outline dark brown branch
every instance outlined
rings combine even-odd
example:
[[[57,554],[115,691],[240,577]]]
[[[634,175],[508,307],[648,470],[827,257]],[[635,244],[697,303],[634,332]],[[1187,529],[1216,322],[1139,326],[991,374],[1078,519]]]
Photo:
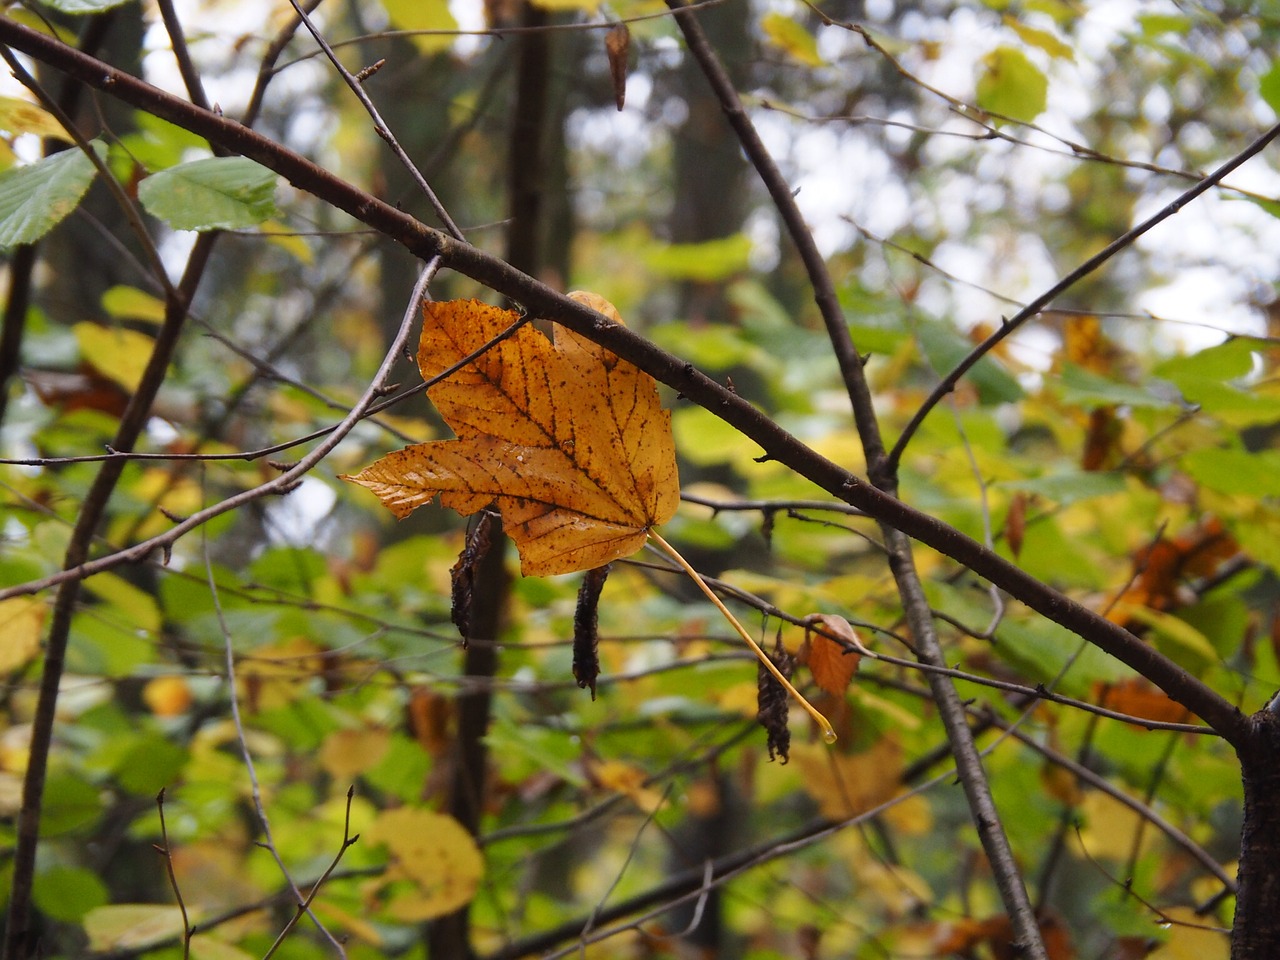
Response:
[[[101,90],[262,163],[306,191],[344,211],[424,258],[439,253],[445,265],[519,301],[538,316],[554,320],[593,340],[716,415],[761,447],[766,455],[786,465],[826,491],[964,565],[1035,610],[1134,668],[1238,746],[1251,736],[1247,719],[1234,705],[1129,632],[1070,599],[952,527],[880,491],[804,445],[759,410],[679,358],[478,249],[455,242],[298,155],[231,120],[202,111],[96,59],[84,55],[11,20],[0,18],[0,41]],[[95,562],[70,575],[79,576],[136,559],[132,554]],[[22,585],[2,595],[32,592],[33,585]]]

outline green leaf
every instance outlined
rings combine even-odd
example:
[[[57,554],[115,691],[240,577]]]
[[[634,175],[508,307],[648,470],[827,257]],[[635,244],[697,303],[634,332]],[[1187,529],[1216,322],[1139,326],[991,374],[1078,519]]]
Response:
[[[644,260],[649,269],[663,278],[709,282],[723,280],[748,268],[752,245],[746,234],[738,233],[727,237],[697,243],[679,244],[656,244],[644,253]]]
[[[242,157],[219,157],[198,160],[160,171],[142,181],[138,189],[138,197],[148,212],[179,230],[243,229],[257,225],[276,214],[274,198],[276,175],[253,161]]]
[[[86,15],[98,13],[130,2],[130,0],[45,0],[46,5],[65,14],[74,15]]]
[[[1218,654],[1206,636],[1189,623],[1171,614],[1144,607],[1127,608],[1128,616],[1151,627],[1157,648],[1181,667],[1198,676],[1210,665],[1218,661]]]
[[[1276,114],[1280,115],[1280,60],[1275,60],[1269,70],[1259,78],[1258,92],[1261,97]]]
[[[1177,406],[1175,402],[1159,395],[1147,388],[1111,380],[1073,364],[1068,363],[1063,366],[1059,383],[1062,399],[1066,404],[1088,408],[1116,405],[1145,408],[1165,408]]]
[[[955,367],[973,349],[973,344],[949,324],[932,321],[919,324],[918,332],[920,346],[936,373],[943,375]],[[989,354],[978,361],[965,376],[977,389],[980,401],[984,405],[1015,402],[1023,396],[1023,391],[1015,378],[1007,372]]]
[[[83,868],[56,865],[47,869],[39,870],[34,879],[33,900],[42,913],[56,920],[67,922],[79,922],[88,912],[109,902],[109,891],[95,873]]]
[[[189,756],[187,751],[158,735],[141,738],[122,756],[115,772],[115,780],[126,791],[141,796],[154,796],[160,789],[174,785]]]
[[[987,54],[981,61],[983,70],[977,82],[976,93],[977,105],[983,110],[1015,120],[1030,122],[1044,110],[1047,102],[1047,79],[1042,71],[1018,49],[1008,46],[1001,46]]]
[[[96,169],[91,160],[80,150],[68,150],[26,166],[10,169],[0,175],[0,249],[8,249],[40,239],[75,209],[93,181]],[[100,158],[106,156],[106,146],[95,140],[92,145]]]
[[[1180,465],[1191,477],[1204,486],[1224,494],[1263,497],[1274,496],[1280,488],[1276,478],[1280,476],[1280,450],[1270,450],[1253,453],[1239,449],[1214,449],[1197,450],[1183,457]]]
[[[1031,479],[1002,482],[995,486],[1039,495],[1058,504],[1065,505],[1079,501],[1123,492],[1127,486],[1124,477],[1120,472],[1095,472],[1073,471],[1043,476]]]
[[[770,12],[762,20],[761,27],[769,42],[800,63],[812,67],[823,66],[824,62],[818,51],[815,37],[801,23],[779,12]]]

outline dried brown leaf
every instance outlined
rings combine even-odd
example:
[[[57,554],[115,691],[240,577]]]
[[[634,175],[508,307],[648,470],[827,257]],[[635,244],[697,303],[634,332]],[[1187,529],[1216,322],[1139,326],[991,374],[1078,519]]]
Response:
[[[819,627],[828,634],[840,638],[844,643],[839,643],[820,633],[815,632],[811,635],[808,659],[808,667],[815,681],[822,690],[836,697],[843,696],[857,670],[861,658],[861,654],[844,652],[850,647],[859,648],[863,646],[856,632],[846,619],[838,615],[812,614],[805,618],[808,624]]]
[[[628,58],[630,42],[630,33],[626,23],[618,23],[605,33],[605,44],[617,110],[621,111],[624,108],[628,67]]]
[[[557,326],[553,341],[526,324],[428,391],[458,439],[414,445],[386,456],[348,480],[370,488],[399,518],[440,496],[441,503],[467,516],[495,502],[521,557],[521,570],[527,576],[553,575],[598,567],[641,548],[651,528],[670,519],[679,504],[679,486],[669,412],[662,409],[654,379],[578,334]],[[474,300],[426,304],[418,361],[424,378],[431,379],[509,331],[519,320],[516,314]],[[619,323],[616,311],[605,300],[589,293],[570,295]]]

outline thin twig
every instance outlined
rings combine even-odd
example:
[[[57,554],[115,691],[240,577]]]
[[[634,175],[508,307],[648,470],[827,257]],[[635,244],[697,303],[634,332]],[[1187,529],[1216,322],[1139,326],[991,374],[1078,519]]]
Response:
[[[295,12],[322,50],[373,120],[375,133],[385,141],[430,203],[438,218],[449,234],[459,241],[465,241],[465,237],[425,178],[392,133],[358,79],[344,67],[333,50],[297,0],[289,0]]]
[[[270,947],[263,956],[263,960],[269,960],[283,943],[288,934],[292,930],[303,915],[311,916],[311,905],[326,881],[332,876],[345,853],[347,849],[359,840],[359,834],[352,835],[350,831],[351,819],[351,809],[354,796],[354,785],[347,790],[344,820],[343,839],[338,851],[321,875],[312,885],[305,898],[296,904],[295,912]]]
[[[248,742],[240,710],[233,639],[222,608],[206,538],[205,561],[206,577],[215,614],[223,637],[225,674],[232,719],[251,788],[251,796],[265,840],[258,844],[269,852],[293,894],[298,913],[307,915],[321,934],[329,941],[341,958],[347,956],[342,945],[310,908],[308,898],[303,895],[277,848],[273,836],[269,816],[263,799],[254,761]],[[290,930],[296,920],[296,916],[286,927],[281,937]],[[272,946],[272,953],[280,941]]]
[[[190,947],[194,929],[190,921],[185,903],[175,873],[164,811],[165,790],[163,787],[156,796],[156,804],[160,825],[162,844],[155,848],[164,857],[167,874],[179,908],[182,920],[183,960],[188,960],[190,953]]]

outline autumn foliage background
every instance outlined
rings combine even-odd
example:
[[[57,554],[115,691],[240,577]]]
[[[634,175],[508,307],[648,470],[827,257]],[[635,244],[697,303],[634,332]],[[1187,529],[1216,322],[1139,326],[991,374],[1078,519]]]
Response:
[[[414,348],[422,327],[409,242],[357,220],[326,181],[301,187],[176,125],[11,53],[51,102],[16,84],[1,103],[0,241],[7,249],[0,359],[0,723],[0,883],[13,883],[22,792],[51,636],[66,644],[30,893],[31,939],[7,947],[17,956],[278,957],[960,957],[1010,957],[1016,933],[956,775],[928,673],[954,682],[1048,958],[1227,957],[1241,824],[1241,767],[1231,746],[1149,680],[932,548],[912,553],[945,664],[925,672],[883,528],[681,392],[665,386],[683,499],[646,516],[688,557],[837,729],[831,747],[794,705],[787,719],[744,645],[665,555],[646,549],[615,562],[597,602],[599,677],[588,691],[574,679],[580,576],[525,576],[499,538],[477,580],[469,646],[459,643],[456,570],[476,523],[430,505],[397,522],[370,494],[341,481],[392,450],[453,436],[400,347],[382,389],[368,390],[398,330]],[[813,231],[888,447],[909,431],[898,465],[901,499],[1118,625],[1248,715],[1280,689],[1276,310],[1277,178],[1272,147],[1039,310],[913,421],[944,375],[1030,301],[1262,134],[1280,106],[1276,13],[1264,4],[724,2],[700,5],[697,18]],[[0,40],[16,50],[30,27],[238,120],[346,181],[550,285],[607,296],[629,327],[859,478],[869,472],[847,378],[806,262],[664,4],[651,3],[309,3],[350,72],[386,60],[360,84],[438,199],[426,199],[287,4],[59,2],[6,10]],[[426,285],[432,301],[476,298],[520,312],[506,289],[462,256]],[[59,572],[176,530],[211,512],[183,535],[84,578]],[[296,466],[356,404],[387,400],[314,461]],[[97,147],[71,151],[53,101]],[[106,455],[132,421],[141,458]]]

